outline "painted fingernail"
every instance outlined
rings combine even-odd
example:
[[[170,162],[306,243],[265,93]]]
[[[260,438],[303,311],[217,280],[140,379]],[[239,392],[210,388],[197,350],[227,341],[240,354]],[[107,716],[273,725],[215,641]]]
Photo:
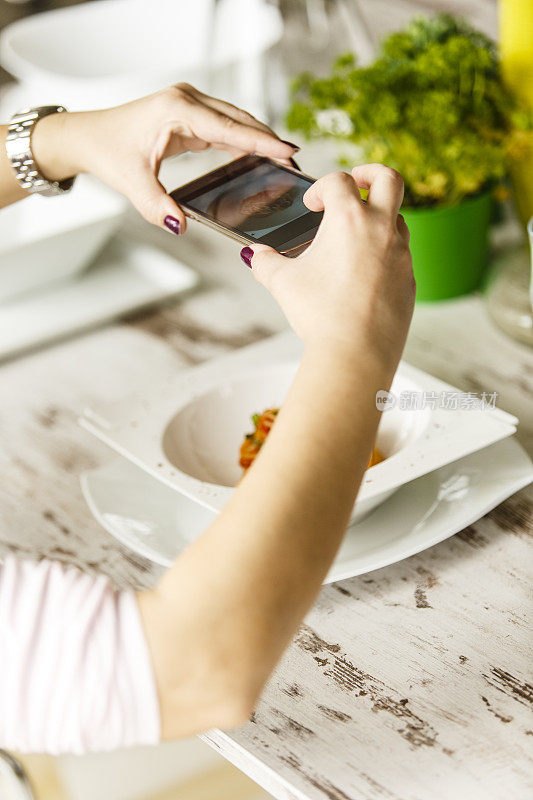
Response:
[[[180,224],[179,220],[172,216],[167,215],[164,220],[164,224],[173,234],[180,235]]]
[[[292,166],[299,171],[301,171],[301,169],[296,161],[292,158],[290,158],[289,161]]]
[[[295,150],[295,152],[297,152],[301,149],[300,148],[299,146],[295,144],[285,140],[280,140],[285,144],[286,144]]]
[[[246,246],[241,250],[240,255],[243,262],[250,268],[252,268],[251,261],[255,252],[250,247]]]

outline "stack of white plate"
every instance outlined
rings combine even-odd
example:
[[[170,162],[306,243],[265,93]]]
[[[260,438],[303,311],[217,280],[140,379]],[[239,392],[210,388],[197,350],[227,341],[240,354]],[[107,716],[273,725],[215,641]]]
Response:
[[[18,355],[24,351],[76,333],[191,289],[197,282],[196,272],[157,247],[131,244],[124,238],[113,235],[118,231],[126,205],[126,200],[93,178],[80,176],[71,193],[53,199],[34,196],[0,211],[0,360]]]
[[[282,25],[278,10],[263,0],[95,0],[76,6],[33,15],[6,27],[0,34],[0,62],[18,81],[4,89],[0,98],[0,120],[25,107],[61,103],[71,110],[102,108],[128,101],[183,80],[226,98],[261,117],[263,113],[262,53],[281,37]],[[189,268],[159,250],[116,242],[100,253],[119,225],[126,202],[97,181],[78,180],[71,194],[51,200],[34,197],[0,213],[0,360],[106,321],[191,288],[197,279]],[[173,173],[176,186],[184,162],[180,160]]]

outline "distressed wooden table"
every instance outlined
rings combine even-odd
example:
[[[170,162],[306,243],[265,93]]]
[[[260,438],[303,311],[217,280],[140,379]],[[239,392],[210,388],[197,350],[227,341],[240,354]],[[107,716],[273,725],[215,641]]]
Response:
[[[272,678],[251,722],[235,733],[209,732],[205,739],[277,798],[316,800],[480,800],[525,799],[529,795],[527,750],[533,741],[533,722],[528,713],[533,697],[527,674],[532,644],[525,621],[532,605],[526,578],[531,559],[533,492],[526,489],[453,538],[399,564],[325,588]],[[207,231],[194,230],[181,241],[137,223],[130,235],[150,239],[195,266],[203,276],[200,289],[182,301],[0,366],[0,553],[57,559],[108,574],[118,585],[148,586],[159,574],[151,564],[126,551],[93,520],[81,496],[78,474],[115,456],[76,425],[78,412],[87,405],[119,398],[151,383],[156,387],[166,375],[283,329],[286,323],[274,304],[238,259],[238,248]],[[517,438],[532,452],[533,352],[505,338],[488,321],[481,298],[471,298],[417,309],[406,351],[406,360],[467,391],[499,392],[499,405],[522,419]]]

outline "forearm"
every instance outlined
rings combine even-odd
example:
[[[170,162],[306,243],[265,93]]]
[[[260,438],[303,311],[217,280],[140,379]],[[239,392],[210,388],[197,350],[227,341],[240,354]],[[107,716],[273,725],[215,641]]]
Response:
[[[315,597],[340,544],[371,449],[378,422],[375,400],[376,389],[388,387],[393,375],[361,347],[347,355],[336,354],[328,347],[308,348],[293,385],[260,456],[222,514],[205,534],[178,559],[155,592],[142,594],[139,600],[159,685],[164,737],[182,736],[214,725],[237,724],[250,712],[263,685]]]

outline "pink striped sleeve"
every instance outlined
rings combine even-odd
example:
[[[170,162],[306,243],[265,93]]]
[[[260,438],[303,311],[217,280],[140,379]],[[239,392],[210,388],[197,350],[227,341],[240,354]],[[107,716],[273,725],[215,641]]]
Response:
[[[66,568],[51,561],[34,563],[9,557],[0,568],[0,747],[24,752],[79,753],[158,742],[160,734],[159,709],[153,671],[134,593],[129,591],[115,592],[106,577],[86,575],[73,567]]]

